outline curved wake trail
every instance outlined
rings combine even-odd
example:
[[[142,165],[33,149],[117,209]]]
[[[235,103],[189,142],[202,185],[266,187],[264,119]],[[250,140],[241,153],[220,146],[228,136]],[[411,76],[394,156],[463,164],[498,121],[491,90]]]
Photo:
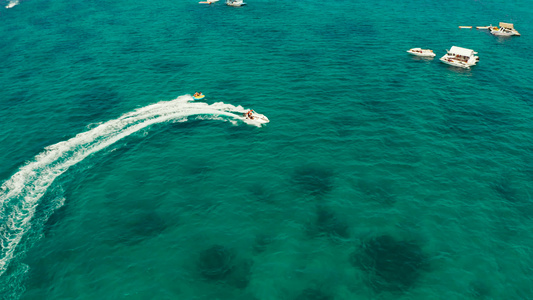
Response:
[[[185,95],[171,101],[164,101],[138,109],[113,120],[104,123],[88,131],[83,132],[68,140],[47,147],[31,161],[22,167],[10,178],[4,182],[0,188],[0,276],[5,272],[14,255],[17,246],[25,234],[31,227],[31,221],[39,201],[56,178],[65,172],[71,167],[87,157],[140,130],[154,124],[183,119],[193,115],[207,115],[224,116],[235,119],[244,119],[240,116],[231,112],[241,113],[246,111],[240,106],[236,107],[232,105],[221,103],[208,104],[188,101],[193,100],[191,96]]]

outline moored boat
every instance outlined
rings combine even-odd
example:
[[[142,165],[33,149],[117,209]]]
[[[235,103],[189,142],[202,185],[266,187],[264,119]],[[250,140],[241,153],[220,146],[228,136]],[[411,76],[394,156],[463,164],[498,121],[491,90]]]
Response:
[[[407,53],[418,56],[425,57],[435,57],[436,55],[433,51],[429,49],[413,48],[408,50],[407,49]]]
[[[479,57],[475,55],[478,53],[473,51],[475,50],[454,46],[452,46],[443,57],[440,58],[440,61],[449,65],[462,68],[469,68],[474,65],[479,61]]]
[[[515,28],[514,30],[514,26],[512,23],[508,23],[500,22],[499,24],[499,28],[495,26],[491,26],[488,28],[491,34],[498,36],[520,36],[520,34]]]
[[[226,0],[226,4],[230,6],[236,6],[234,7],[246,5],[246,3],[242,0]]]

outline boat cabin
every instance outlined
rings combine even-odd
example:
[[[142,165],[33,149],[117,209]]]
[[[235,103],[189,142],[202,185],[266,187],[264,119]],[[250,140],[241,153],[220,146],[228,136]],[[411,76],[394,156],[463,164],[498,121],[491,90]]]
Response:
[[[441,61],[447,64],[458,67],[467,68],[474,65],[478,62],[479,58],[475,55],[478,53],[471,49],[464,48],[455,46],[452,46],[443,57],[440,58]]]

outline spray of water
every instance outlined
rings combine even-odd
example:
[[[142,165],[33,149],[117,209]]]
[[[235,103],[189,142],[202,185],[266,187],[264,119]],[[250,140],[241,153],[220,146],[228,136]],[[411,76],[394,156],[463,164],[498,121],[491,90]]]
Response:
[[[208,116],[215,119],[245,121],[241,114],[246,111],[242,107],[221,103],[208,104],[200,102],[191,102],[192,98],[189,94],[170,101],[164,101],[137,109],[118,118],[101,124],[68,140],[46,147],[43,151],[22,167],[10,178],[1,185],[0,192],[0,276],[4,273],[15,254],[15,250],[26,232],[31,229],[31,221],[35,213],[39,201],[56,178],[87,157],[138,131],[155,124],[172,121],[183,120],[190,116],[197,115]]]

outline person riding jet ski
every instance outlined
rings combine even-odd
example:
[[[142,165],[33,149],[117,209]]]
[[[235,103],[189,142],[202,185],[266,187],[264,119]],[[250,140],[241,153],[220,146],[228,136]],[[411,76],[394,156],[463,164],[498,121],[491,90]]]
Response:
[[[249,119],[254,119],[253,114],[253,110],[250,109],[246,114],[246,117]]]

